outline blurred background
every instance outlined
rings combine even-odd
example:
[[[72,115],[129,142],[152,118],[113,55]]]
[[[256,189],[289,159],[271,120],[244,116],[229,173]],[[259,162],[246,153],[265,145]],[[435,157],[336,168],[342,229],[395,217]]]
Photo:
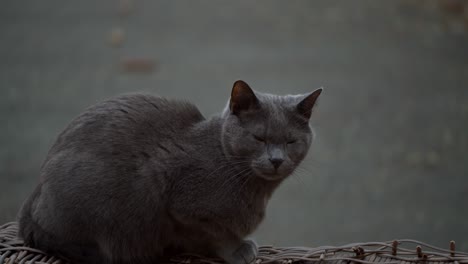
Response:
[[[447,0],[435,1],[362,1],[208,1],[92,0],[72,1],[50,0],[3,0],[0,7],[0,223],[13,220],[21,204],[36,184],[41,163],[57,135],[71,119],[93,103],[125,92],[144,91],[167,97],[191,100],[207,117],[221,111],[227,100],[234,80],[243,79],[258,91],[282,94],[306,93],[323,85],[325,89],[311,121],[318,135],[308,157],[299,171],[279,188],[270,202],[266,219],[254,236],[262,244],[315,246],[356,242],[411,238],[446,247],[451,239],[457,240],[459,250],[468,250],[468,1]]]

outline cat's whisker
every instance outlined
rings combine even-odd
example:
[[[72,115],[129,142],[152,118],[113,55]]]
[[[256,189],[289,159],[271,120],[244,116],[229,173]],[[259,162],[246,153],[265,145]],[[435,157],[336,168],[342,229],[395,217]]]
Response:
[[[247,185],[250,180],[250,179],[254,178],[250,175],[245,175],[247,176],[246,179],[242,184],[239,189],[241,190]]]
[[[226,162],[221,162],[221,163],[220,167],[219,167],[211,172],[206,176],[208,177],[212,175],[216,172],[220,170],[221,169],[225,168],[229,166],[236,165],[240,165],[244,163],[245,162],[240,162],[224,161]]]
[[[295,179],[296,181],[296,182],[300,183],[300,185],[301,187],[309,185],[302,177],[306,176],[309,177],[310,177],[311,173],[304,168],[302,167],[297,167],[293,173],[292,173],[290,177]]]
[[[299,176],[300,174],[300,176],[311,177],[312,173],[310,171],[300,168],[296,168],[295,172],[294,173],[294,174]]]
[[[237,192],[234,192],[238,195],[236,195],[236,199],[238,199],[240,195],[241,196],[243,189],[247,184],[253,176],[250,174],[252,173],[245,173],[249,170],[247,169],[246,169],[237,174],[236,178],[238,179],[237,182],[238,183],[240,183],[242,179],[242,182],[239,187]],[[240,177],[241,176],[243,177]]]
[[[301,166],[298,166],[296,169],[296,171],[304,173],[308,175],[313,175],[312,170],[311,172],[310,168],[305,167]]]
[[[299,186],[303,186],[304,184],[304,182],[299,178],[297,173],[294,173],[289,177],[292,178],[296,181],[295,182],[299,184]]]
[[[231,172],[235,172],[238,169],[237,166],[231,166],[236,164],[229,163],[225,163],[209,174],[208,176],[211,175],[216,172],[222,169],[227,169],[224,171],[220,173],[223,174],[224,177],[220,177],[217,179],[221,180],[224,180],[226,176],[229,180],[229,176]]]
[[[225,180],[219,189],[222,190],[224,186],[229,185],[235,186],[242,178],[244,173],[250,170],[250,168],[246,168],[242,170],[233,175],[230,175],[227,180]],[[233,169],[229,172],[231,172],[235,171],[235,169]]]

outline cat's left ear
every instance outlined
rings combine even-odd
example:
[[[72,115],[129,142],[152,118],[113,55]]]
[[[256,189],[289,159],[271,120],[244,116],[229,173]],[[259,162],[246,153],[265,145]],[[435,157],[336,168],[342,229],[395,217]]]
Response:
[[[320,88],[305,96],[305,98],[300,101],[297,106],[297,109],[301,115],[308,119],[311,117],[312,110],[317,100],[323,89],[324,88]]]

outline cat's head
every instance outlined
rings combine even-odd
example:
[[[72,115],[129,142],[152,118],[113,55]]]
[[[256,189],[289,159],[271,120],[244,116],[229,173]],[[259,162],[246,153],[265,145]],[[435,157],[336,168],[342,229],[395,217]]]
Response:
[[[309,125],[309,121],[314,105],[322,90],[319,89],[309,94],[280,96],[255,92],[244,81],[236,81],[233,87],[230,100],[223,113],[224,122],[222,133],[222,142],[225,154],[240,163],[248,164],[257,176],[269,180],[280,180],[291,174],[307,154],[313,138],[313,133]]]

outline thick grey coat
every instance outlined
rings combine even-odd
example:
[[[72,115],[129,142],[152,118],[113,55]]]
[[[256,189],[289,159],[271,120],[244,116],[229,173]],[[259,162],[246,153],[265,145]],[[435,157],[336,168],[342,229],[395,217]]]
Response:
[[[41,169],[39,184],[24,204],[19,214],[20,234],[28,245],[62,256],[76,263],[153,263],[164,256],[184,252],[219,256],[234,264],[249,263],[256,257],[256,247],[253,241],[243,239],[254,230],[263,219],[266,205],[273,191],[284,178],[291,174],[306,154],[312,139],[308,118],[320,91],[309,95],[280,97],[255,93],[243,82],[237,81],[227,108],[221,115],[206,120],[193,104],[140,94],[126,95],[105,101],[89,108],[68,125],[51,148]]]

